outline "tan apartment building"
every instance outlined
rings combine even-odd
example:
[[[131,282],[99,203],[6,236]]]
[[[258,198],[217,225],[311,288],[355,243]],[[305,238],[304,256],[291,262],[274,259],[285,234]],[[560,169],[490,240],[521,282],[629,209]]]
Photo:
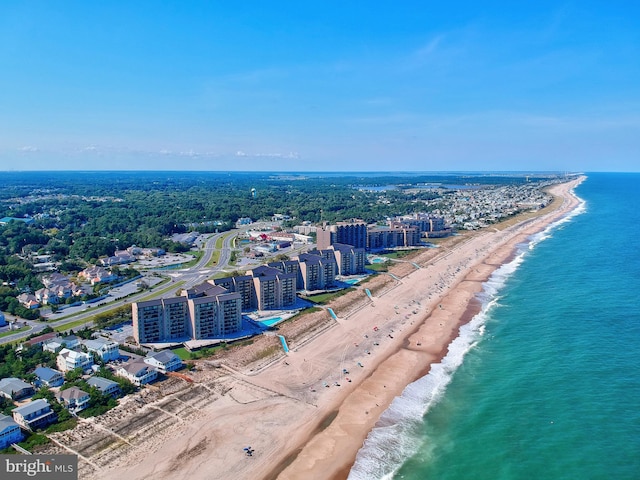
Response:
[[[212,283],[207,282],[184,292],[182,296],[164,299],[158,299],[132,303],[133,331],[134,337],[138,343],[152,343],[175,342],[183,341],[187,339],[199,339],[212,338],[236,332],[241,330],[241,318],[242,302],[239,293],[230,292],[222,286],[217,286]]]
[[[308,291],[323,290],[335,286],[336,266],[336,261],[332,258],[326,258],[320,255],[316,254],[310,253],[302,254],[297,257],[297,261],[299,264],[299,275],[298,277],[301,282],[301,287]]]
[[[317,254],[327,259],[332,260],[336,263],[336,274],[344,276],[356,275],[365,273],[366,253],[364,248],[359,248],[344,244],[336,243],[331,245],[326,249],[308,252],[312,254]]]

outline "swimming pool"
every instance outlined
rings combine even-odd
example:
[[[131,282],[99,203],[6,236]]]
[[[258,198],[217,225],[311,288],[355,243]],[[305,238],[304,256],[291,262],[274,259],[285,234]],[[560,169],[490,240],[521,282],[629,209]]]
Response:
[[[263,324],[265,326],[269,327],[274,325],[282,321],[282,317],[272,317],[274,318],[262,319],[264,320],[259,320],[259,323]]]

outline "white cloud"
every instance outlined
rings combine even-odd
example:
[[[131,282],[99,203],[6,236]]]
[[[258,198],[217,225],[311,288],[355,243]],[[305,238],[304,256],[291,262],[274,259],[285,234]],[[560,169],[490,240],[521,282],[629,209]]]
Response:
[[[19,150],[23,152],[38,152],[39,150],[39,148],[34,146],[24,146],[19,149]]]
[[[259,158],[259,157],[278,158],[295,159],[299,158],[298,152],[278,153],[255,153],[249,154],[243,151],[237,151],[235,156],[242,157],[250,157]]]

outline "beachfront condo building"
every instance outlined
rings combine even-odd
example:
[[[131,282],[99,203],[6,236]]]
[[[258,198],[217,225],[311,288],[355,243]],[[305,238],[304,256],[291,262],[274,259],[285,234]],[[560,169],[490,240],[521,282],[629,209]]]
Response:
[[[234,276],[216,279],[212,280],[214,284],[224,287],[229,291],[238,293],[241,298],[241,302],[242,310],[250,310],[254,308],[257,303],[255,293],[253,282],[253,277],[249,275],[243,275],[239,276]]]
[[[365,273],[366,253],[364,248],[359,248],[344,244],[336,243],[323,250],[310,251],[309,253],[319,255],[327,259],[335,262],[336,266],[336,274],[344,276],[356,275]]]
[[[279,269],[283,273],[292,273],[298,275],[300,267],[298,260],[283,260],[285,261],[280,261],[268,263],[267,266]]]
[[[318,254],[308,253],[298,255],[296,259],[299,265],[298,279],[301,286],[304,290],[309,291],[323,290],[335,286],[336,268],[336,263],[334,259],[326,258]]]
[[[263,310],[278,309],[289,306],[293,306],[296,302],[297,276],[295,273],[284,273],[276,268],[264,265],[255,268],[246,272],[252,277],[256,298],[256,309]]]
[[[396,217],[396,220],[406,225],[416,227],[429,238],[438,238],[447,236],[452,233],[452,228],[446,224],[444,217],[435,216],[424,213],[413,213],[415,214]]]
[[[298,270],[298,264],[294,261],[286,261],[282,262],[275,262],[249,270],[246,275],[222,278],[209,281],[216,285],[221,286],[240,295],[242,300],[242,310],[264,310],[275,309],[295,305],[296,297]]]
[[[416,227],[412,227],[402,224],[395,224],[392,226],[378,226],[369,228],[367,238],[367,249],[371,251],[387,249],[391,248],[416,246],[420,244],[420,230]]]
[[[320,250],[326,249],[331,245],[338,243],[350,245],[359,248],[366,248],[367,242],[367,226],[365,222],[361,220],[354,219],[344,222],[339,222],[334,225],[325,225],[316,228],[316,238],[317,248]]]
[[[214,285],[206,282],[210,286],[204,295],[188,300],[189,309],[190,327],[194,339],[202,339],[222,336],[237,332],[241,330],[241,319],[242,303],[240,295],[234,292],[230,292],[223,287]]]
[[[132,303],[132,312],[134,337],[138,343],[147,343],[179,341],[189,336],[187,299],[183,296],[164,299],[157,299]]]
[[[133,333],[137,343],[152,343],[179,342],[188,339],[196,340],[217,337],[241,331],[241,319],[242,301],[240,295],[208,281],[191,289],[184,291],[183,296],[132,303]]]

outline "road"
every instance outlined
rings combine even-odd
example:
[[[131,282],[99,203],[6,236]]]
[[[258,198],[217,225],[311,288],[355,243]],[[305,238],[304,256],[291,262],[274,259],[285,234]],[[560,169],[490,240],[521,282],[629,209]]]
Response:
[[[196,264],[187,268],[161,272],[171,278],[171,283],[163,285],[159,290],[163,290],[167,285],[174,284],[177,288],[190,288],[211,278],[216,274],[226,269],[230,261],[233,241],[245,228],[217,234],[213,234],[207,238],[202,247],[203,255]],[[83,307],[83,311],[59,320],[53,320],[46,323],[18,319],[19,323],[25,321],[32,329],[0,338],[0,344],[9,343],[39,332],[48,326],[55,328],[87,318],[87,322],[74,328],[80,329],[84,326],[94,324],[90,318],[98,314],[110,311],[118,307],[149,297],[152,293],[148,291],[143,291],[132,295],[120,298],[115,297],[115,300],[108,303]],[[219,237],[223,237],[223,242],[218,261],[214,267],[206,267],[210,262],[216,250],[216,243]],[[285,252],[290,255],[308,249],[307,244],[297,248],[293,248]],[[12,315],[4,314],[8,321],[15,319]],[[155,270],[147,273],[159,273]]]

